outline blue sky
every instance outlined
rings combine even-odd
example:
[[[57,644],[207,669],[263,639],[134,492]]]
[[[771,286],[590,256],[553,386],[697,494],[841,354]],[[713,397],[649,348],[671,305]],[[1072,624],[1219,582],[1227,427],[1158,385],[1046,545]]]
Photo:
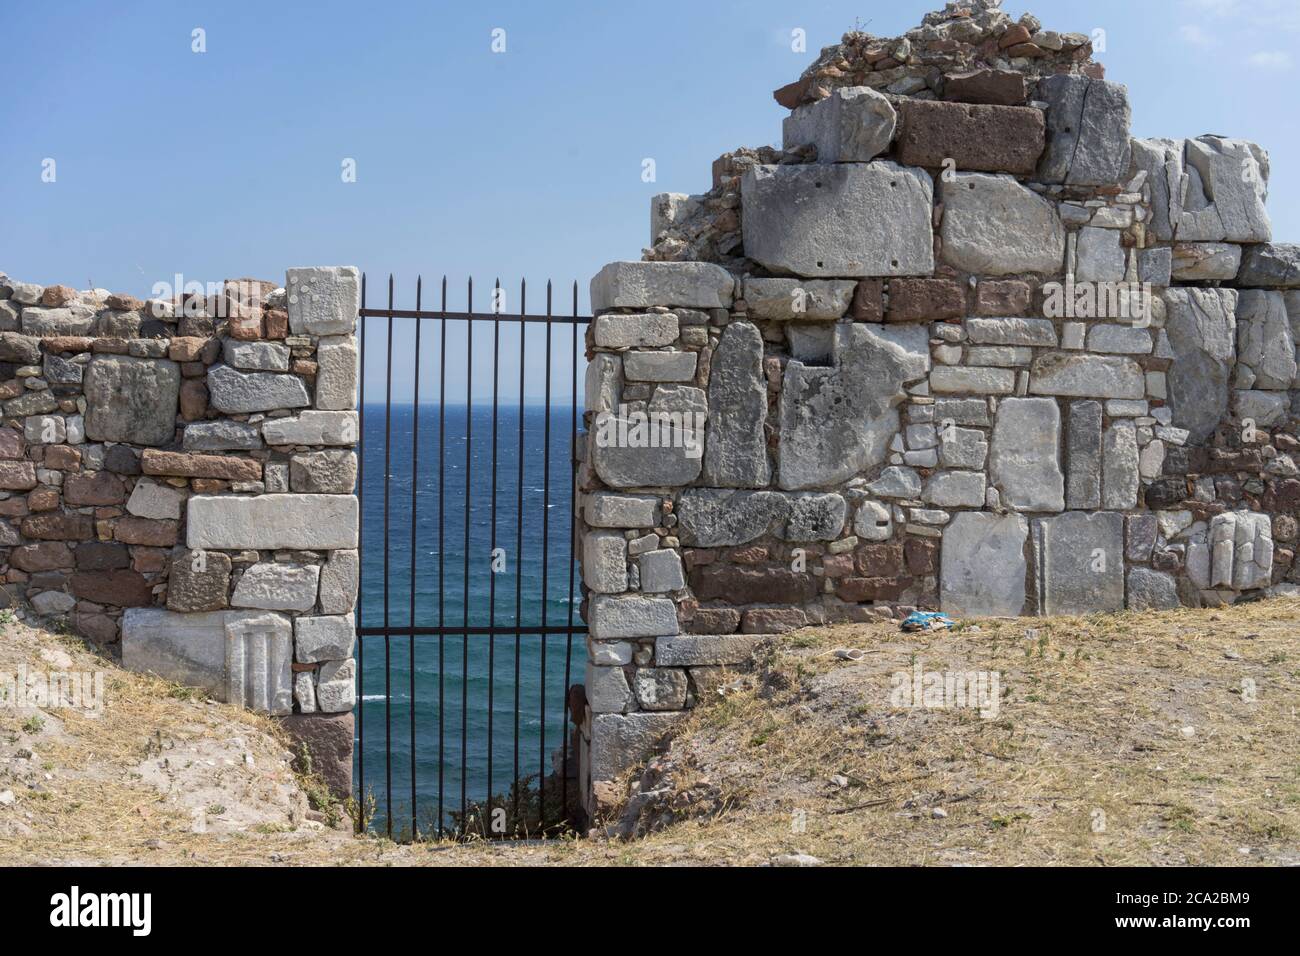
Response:
[[[585,310],[587,280],[606,260],[637,257],[647,240],[649,196],[662,191],[698,192],[708,187],[710,162],[728,148],[778,141],[783,110],[769,96],[855,23],[880,36],[901,34],[941,0],[654,2],[499,2],[255,3],[244,0],[73,2],[5,5],[0,24],[6,43],[6,147],[0,153],[0,202],[7,226],[0,241],[0,269],[27,281],[101,286],[142,296],[177,273],[203,282],[248,275],[282,280],[286,265],[351,263],[381,280],[396,275],[398,305],[412,305],[415,276],[450,277],[453,307],[462,308],[465,277],[473,275],[484,292],[498,275],[510,290],[505,306],[513,309],[521,276],[538,305],[546,278],[556,279],[566,303],[575,278]],[[1130,86],[1136,136],[1215,132],[1257,140],[1272,156],[1271,211],[1276,239],[1300,239],[1300,143],[1292,101],[1300,56],[1300,5],[1292,0],[1047,0],[1004,5],[1014,17],[1031,8],[1051,30],[1105,31],[1107,76]],[[463,337],[453,333],[449,347],[449,390],[464,389]],[[410,388],[409,341],[395,339],[394,394]],[[557,338],[556,392],[567,391],[568,359]],[[526,348],[530,370],[539,371],[540,333]],[[807,53],[790,50],[794,28],[806,30]],[[507,335],[501,361],[517,364],[517,343]],[[206,53],[192,53],[193,30],[205,30]],[[57,181],[42,182],[42,162],[55,159]],[[493,29],[505,30],[505,53],[492,52]],[[481,360],[491,340],[486,327],[474,340]],[[372,349],[368,378],[378,381],[380,349]],[[656,182],[641,181],[646,158],[655,160]],[[356,182],[342,182],[342,163],[356,163]],[[475,379],[490,382],[490,367],[475,361]],[[529,395],[540,394],[540,376],[530,374]]]

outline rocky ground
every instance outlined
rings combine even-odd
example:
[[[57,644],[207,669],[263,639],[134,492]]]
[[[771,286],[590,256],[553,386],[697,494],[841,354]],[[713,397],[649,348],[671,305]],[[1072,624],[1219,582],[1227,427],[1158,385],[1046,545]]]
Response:
[[[287,751],[270,722],[149,678],[120,671],[73,640],[6,617],[0,642],[0,671],[103,671],[105,708],[97,715],[45,707],[0,709],[0,853],[10,864],[87,863],[318,865],[991,864],[1112,865],[1300,865],[1300,750],[1295,703],[1300,697],[1300,601],[1281,599],[1218,609],[1050,619],[983,620],[951,633],[907,635],[887,623],[798,630],[764,650],[754,674],[723,684],[717,699],[693,714],[680,737],[629,781],[629,804],[587,837],[542,842],[401,845],[352,835],[343,814],[310,809],[312,782],[294,778]],[[903,691],[917,674],[973,672],[998,688],[983,707],[909,707]]]

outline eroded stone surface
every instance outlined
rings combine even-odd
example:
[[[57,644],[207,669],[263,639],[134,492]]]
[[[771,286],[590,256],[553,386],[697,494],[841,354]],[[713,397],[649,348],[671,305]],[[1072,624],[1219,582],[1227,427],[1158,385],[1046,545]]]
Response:
[[[1068,615],[1122,610],[1124,606],[1123,515],[1115,512],[1085,512],[1071,511],[1054,517],[1035,519],[1033,523],[1034,570],[1038,593],[1038,613],[1046,615]]]
[[[1024,550],[1028,532],[1028,521],[1018,514],[998,515],[980,512],[964,512],[956,515],[943,532],[940,578],[940,606],[945,612],[973,616],[1016,616],[1022,612],[1026,599],[1025,582],[1026,564]]]

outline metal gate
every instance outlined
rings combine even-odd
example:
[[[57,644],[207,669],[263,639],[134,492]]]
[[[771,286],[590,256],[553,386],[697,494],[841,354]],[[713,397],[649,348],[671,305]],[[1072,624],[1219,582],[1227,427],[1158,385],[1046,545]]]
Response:
[[[466,285],[465,311],[449,311],[446,277],[436,292],[437,309],[425,309],[422,278],[415,284],[413,308],[396,308],[392,275],[382,307],[370,303],[364,274],[360,314],[361,378],[360,496],[361,500],[361,587],[357,609],[357,694],[354,780],[362,807],[373,802],[371,826],[401,840],[476,834],[489,837],[537,835],[563,825],[578,794],[566,690],[585,662],[585,627],[579,618],[574,546],[574,456],[581,418],[579,375],[589,317],[578,314],[578,286],[573,284],[571,310],[557,316],[551,283],[546,284],[544,313],[528,314],[526,283],[520,282],[516,308],[497,281],[490,292],[490,312],[475,312],[473,279]]]

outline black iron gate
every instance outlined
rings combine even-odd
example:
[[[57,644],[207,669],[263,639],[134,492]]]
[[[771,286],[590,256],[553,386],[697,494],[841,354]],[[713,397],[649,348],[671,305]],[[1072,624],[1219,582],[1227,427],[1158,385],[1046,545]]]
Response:
[[[361,586],[357,611],[357,701],[354,781],[362,808],[373,802],[371,826],[398,838],[536,835],[562,825],[578,795],[567,689],[585,661],[575,563],[573,460],[582,415],[579,379],[588,316],[579,315],[576,281],[568,314],[555,314],[552,285],[547,282],[544,314],[528,314],[526,283],[520,282],[517,308],[496,282],[488,312],[474,312],[474,281],[467,282],[465,311],[448,311],[447,278],[441,279],[437,309],[424,308],[422,280],[416,282],[413,308],[396,308],[391,275],[383,307],[369,304],[363,275],[359,334],[361,350]]]

